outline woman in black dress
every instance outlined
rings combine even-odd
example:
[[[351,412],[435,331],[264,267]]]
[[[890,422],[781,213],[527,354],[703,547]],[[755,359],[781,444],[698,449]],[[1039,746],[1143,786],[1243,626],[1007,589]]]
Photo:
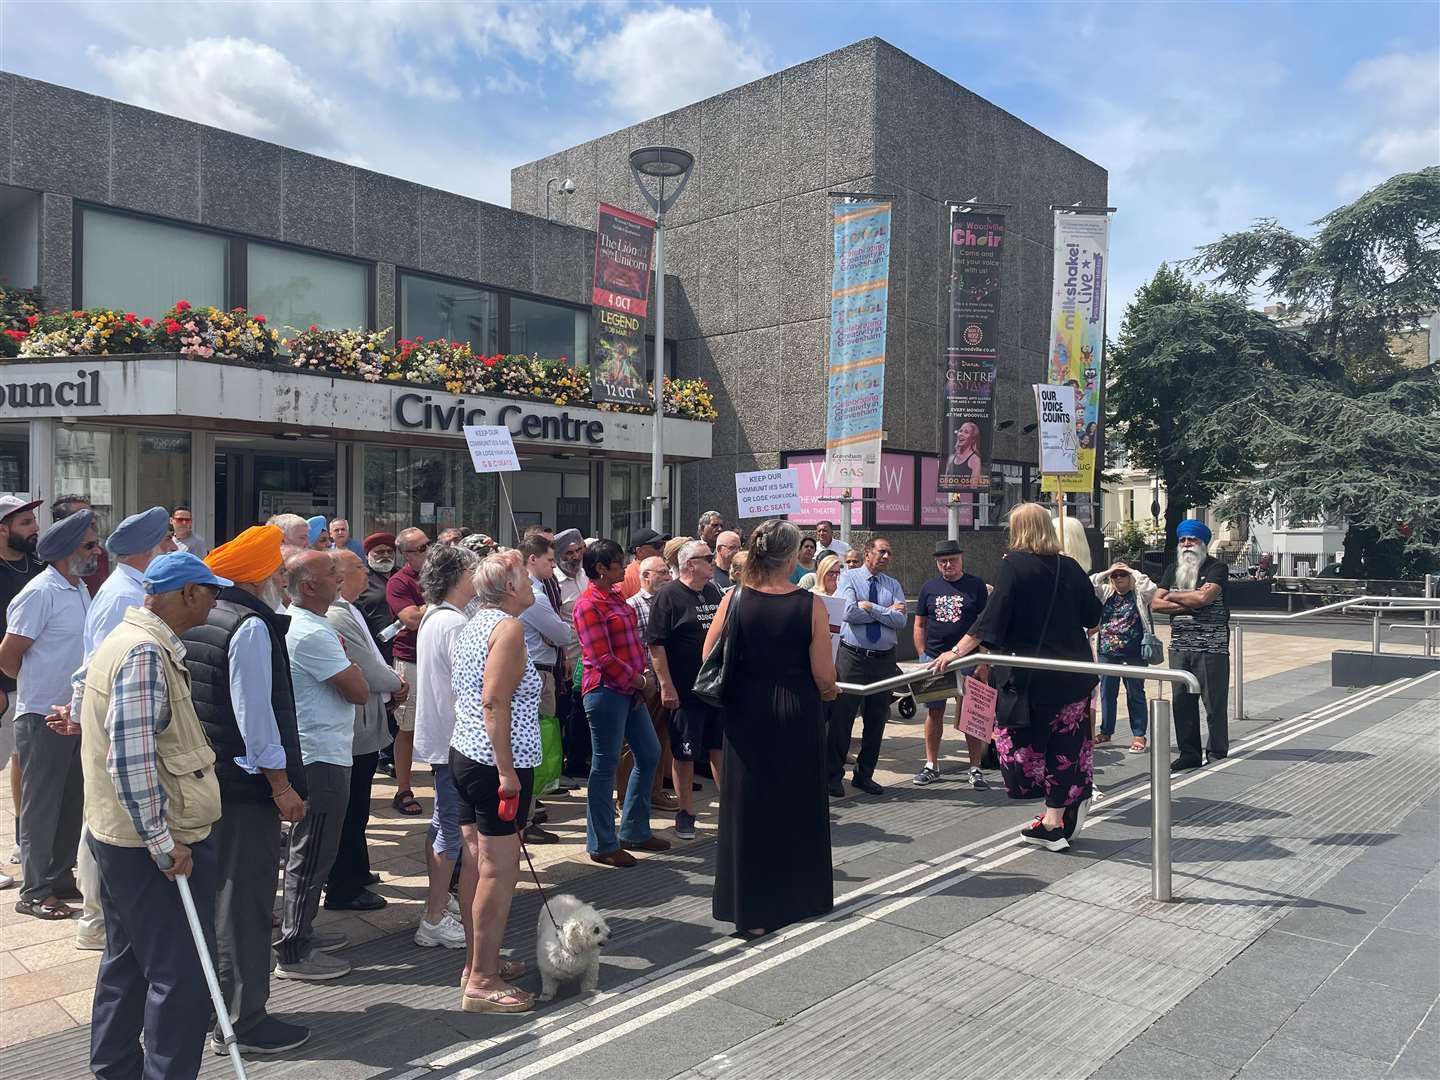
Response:
[[[1099,624],[1102,608],[1087,575],[1073,558],[1062,557],[1060,540],[1044,506],[1025,502],[1010,512],[1009,549],[1000,565],[987,606],[968,635],[931,665],[937,670],[980,646],[1013,654],[1092,662],[1087,630]],[[1053,851],[1065,850],[1083,824],[1084,812],[1092,793],[1093,771],[1091,731],[1086,709],[1098,680],[1093,675],[1014,669],[1017,682],[1028,681],[1029,725],[996,729],[995,743],[1008,795],[1016,799],[1045,798],[1045,811],[1021,832],[1025,841]]]
[[[791,522],[771,518],[756,529],[749,543],[742,582],[723,599],[704,644],[707,656],[724,631],[731,606],[737,604],[731,632],[724,740],[718,850],[713,906],[715,919],[734,923],[746,936],[756,936],[796,921],[824,914],[834,906],[826,779],[824,701],[834,700],[836,679],[826,609],[820,599],[790,582],[802,535]]]

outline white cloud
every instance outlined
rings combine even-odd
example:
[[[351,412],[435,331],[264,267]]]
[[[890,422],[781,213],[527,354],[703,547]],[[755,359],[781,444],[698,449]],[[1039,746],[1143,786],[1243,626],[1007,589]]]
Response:
[[[274,47],[245,38],[222,37],[192,40],[177,49],[133,46],[111,55],[93,46],[87,52],[94,65],[110,79],[120,97],[132,104],[244,134],[309,148],[334,147],[334,131],[343,108],[317,88],[296,65]]]
[[[734,28],[717,18],[711,8],[681,8],[669,5],[629,12],[613,32],[580,48],[575,56],[575,74],[580,80],[605,86],[611,104],[633,118],[655,116],[757,78],[769,71],[767,50],[742,27]]]
[[[1440,111],[1440,53],[1392,53],[1359,61],[1346,76],[1344,87],[1363,102],[1362,122],[1358,126],[1359,143],[1355,156],[1359,167],[1342,174],[1336,185],[1338,193],[1347,198],[1357,195],[1396,173],[1420,169],[1440,162],[1440,128],[1435,121]],[[1384,126],[1377,127],[1370,119],[1377,113],[1387,114]]]
[[[1440,105],[1440,53],[1416,53],[1395,52],[1362,60],[1352,68],[1345,81],[1345,87],[1352,92],[1370,93],[1375,103],[1381,107],[1394,112],[1407,112],[1424,109],[1433,116]]]

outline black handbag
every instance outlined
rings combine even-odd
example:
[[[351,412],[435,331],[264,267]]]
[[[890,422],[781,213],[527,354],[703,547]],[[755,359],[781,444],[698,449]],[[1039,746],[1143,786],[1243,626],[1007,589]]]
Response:
[[[1028,695],[1030,682],[1034,669],[996,666],[992,668],[992,684],[998,688],[995,726],[1010,729],[1020,729],[1028,727],[1031,722],[1031,712]],[[1037,654],[1044,646],[1057,595],[1060,573],[1060,565],[1057,557],[1056,573],[1049,605],[1036,646]]]
[[[743,587],[736,587],[733,591],[721,634],[714,648],[704,660],[697,674],[693,688],[694,695],[705,703],[717,708],[724,708],[727,683],[733,669],[733,650],[730,646],[730,639],[733,633],[735,615],[743,591]]]

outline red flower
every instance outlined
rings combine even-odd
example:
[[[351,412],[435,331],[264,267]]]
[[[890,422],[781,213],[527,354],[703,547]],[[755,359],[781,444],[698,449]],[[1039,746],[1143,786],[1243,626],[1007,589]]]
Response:
[[[256,323],[263,324],[266,322],[266,317],[262,314],[261,314],[253,317],[253,318]]]
[[[31,314],[25,319],[30,327],[34,327],[38,322],[39,316],[35,314]]]
[[[127,324],[134,324],[137,320],[137,316],[133,313],[125,313],[124,320]]]
[[[317,327],[315,324],[311,324],[308,328],[308,332],[313,333],[317,331]]]
[[[181,331],[181,326],[176,320],[167,317],[164,326],[166,332],[170,334],[177,334]]]
[[[141,326],[146,328],[150,327],[153,323],[153,319],[147,317],[141,320]]]
[[[84,311],[76,309],[71,312],[72,317],[83,317]]]
[[[179,300],[175,306],[175,310],[179,312],[184,312],[191,309],[191,304],[185,300]]]
[[[7,329],[3,332],[8,336],[17,341],[23,341],[27,335],[26,332],[14,329]]]

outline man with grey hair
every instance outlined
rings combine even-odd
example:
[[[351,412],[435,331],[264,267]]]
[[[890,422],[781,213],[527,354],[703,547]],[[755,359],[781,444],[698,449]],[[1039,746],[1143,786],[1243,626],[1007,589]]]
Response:
[[[726,530],[719,533],[713,544],[715,556],[714,583],[724,592],[728,592],[734,585],[730,572],[735,557],[741,549],[741,541],[738,532]]]
[[[646,683],[641,695],[651,719],[660,747],[660,755],[652,781],[651,804],[653,809],[676,810],[680,805],[675,795],[664,790],[664,781],[672,768],[668,724],[669,711],[661,703],[659,682],[654,669],[653,660],[647,651]],[[652,556],[641,564],[641,590],[627,600],[627,604],[636,612],[639,633],[643,643],[647,633],[650,616],[657,593],[672,580],[671,569],[662,556]],[[626,742],[616,772],[617,804],[623,804],[630,772],[634,766],[634,756]]]
[[[348,658],[339,636],[326,618],[338,595],[340,582],[331,553],[307,550],[287,561],[290,624],[286,636],[298,721],[300,747],[308,791],[305,817],[292,827],[284,882],[281,932],[275,946],[277,979],[323,981],[341,977],[350,971],[350,964],[328,955],[328,951],[349,943],[343,934],[314,934],[312,923],[319,904],[321,887],[332,869],[349,801],[355,706],[366,704],[370,691],[361,669]]]
[[[660,590],[651,611],[645,637],[660,686],[661,703],[670,713],[670,742],[674,789],[679,802],[676,818],[676,837],[690,840],[696,836],[693,792],[694,762],[707,755],[716,785],[721,783],[722,716],[720,710],[696,697],[693,687],[701,665],[704,642],[723,596],[712,580],[714,557],[707,542],[697,539],[682,546],[676,558],[680,576]]]
[[[305,517],[292,513],[282,513],[271,516],[266,523],[280,528],[283,534],[282,545],[282,552],[288,558],[298,552],[309,549],[309,525]]]
[[[348,550],[352,552],[364,562],[366,554],[360,542],[352,537],[348,520],[343,518],[335,518],[330,521],[328,530],[334,550]]]
[[[725,528],[724,517],[718,510],[707,510],[699,519],[697,526],[697,538],[713,548],[719,535]]]

